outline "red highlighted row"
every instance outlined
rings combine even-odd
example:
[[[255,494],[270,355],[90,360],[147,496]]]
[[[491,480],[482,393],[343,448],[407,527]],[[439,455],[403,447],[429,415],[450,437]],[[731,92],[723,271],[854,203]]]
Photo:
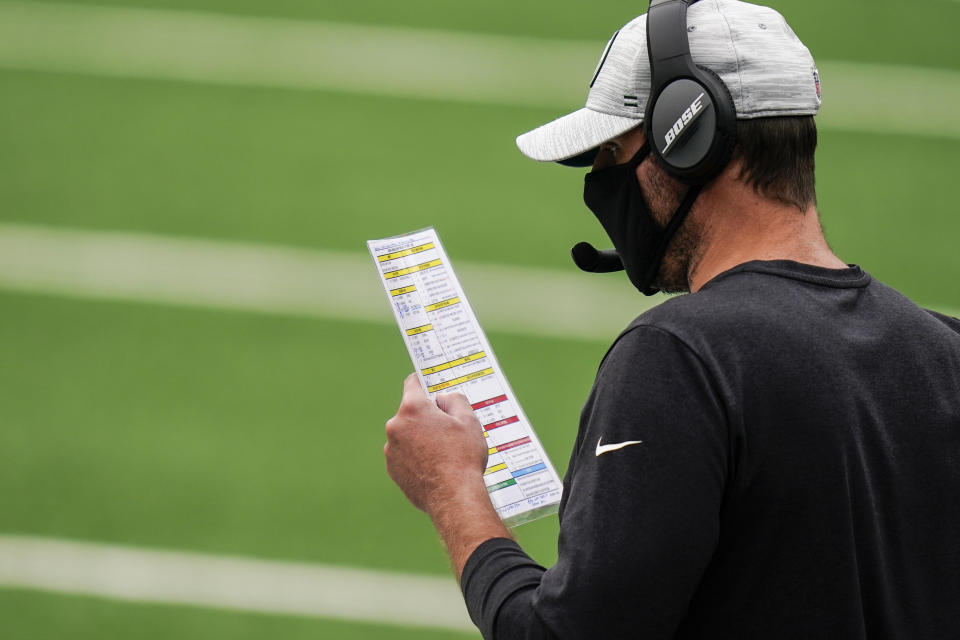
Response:
[[[498,452],[502,452],[531,442],[530,437],[524,437],[524,438],[508,443],[492,448]]]
[[[503,402],[507,400],[507,395],[501,395],[499,396],[470,405],[474,411],[497,404]]]
[[[489,431],[493,430],[497,428],[505,426],[519,422],[519,418],[517,416],[513,416],[508,418],[497,421],[484,426],[484,430]]]

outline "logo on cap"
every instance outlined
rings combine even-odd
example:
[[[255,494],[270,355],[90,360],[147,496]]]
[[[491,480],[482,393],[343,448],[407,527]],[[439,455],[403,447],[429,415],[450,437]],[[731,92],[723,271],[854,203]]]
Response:
[[[813,75],[817,99],[818,103],[822,103],[822,98],[820,78],[817,68],[814,68]]]
[[[613,35],[607,44],[595,70],[589,86],[592,89],[601,71],[613,45],[620,32],[619,30],[613,34]]]

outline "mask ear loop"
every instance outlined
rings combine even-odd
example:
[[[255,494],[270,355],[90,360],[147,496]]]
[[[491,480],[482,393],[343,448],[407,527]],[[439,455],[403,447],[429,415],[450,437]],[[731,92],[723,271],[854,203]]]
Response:
[[[638,150],[635,155],[626,163],[634,170],[640,165],[651,152],[651,147],[648,141],[645,140],[643,145]]]
[[[647,295],[653,295],[660,290],[651,286],[651,282],[656,278],[667,249],[673,237],[683,223],[703,189],[703,185],[697,185],[689,188],[684,198],[668,224],[654,252],[654,258],[640,283],[642,287],[641,292]]]

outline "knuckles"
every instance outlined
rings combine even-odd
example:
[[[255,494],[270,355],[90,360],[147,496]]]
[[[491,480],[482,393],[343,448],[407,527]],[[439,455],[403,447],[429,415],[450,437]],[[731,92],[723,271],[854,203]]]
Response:
[[[395,418],[409,418],[413,416],[416,412],[415,408],[411,404],[407,402],[402,402],[398,408]]]
[[[423,422],[423,416],[415,409],[401,405],[396,414],[385,422],[385,431],[388,439],[393,440],[400,436],[405,432]]]
[[[394,440],[398,434],[401,429],[400,421],[396,415],[385,422],[385,432],[388,440]]]

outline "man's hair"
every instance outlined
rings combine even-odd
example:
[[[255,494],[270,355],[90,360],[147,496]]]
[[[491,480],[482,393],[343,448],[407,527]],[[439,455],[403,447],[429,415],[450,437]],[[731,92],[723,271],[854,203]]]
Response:
[[[761,195],[804,210],[816,204],[815,177],[815,151],[817,143],[817,130],[812,116],[792,116],[737,120],[737,142],[733,154],[733,161],[743,160],[739,178],[744,180]]]

